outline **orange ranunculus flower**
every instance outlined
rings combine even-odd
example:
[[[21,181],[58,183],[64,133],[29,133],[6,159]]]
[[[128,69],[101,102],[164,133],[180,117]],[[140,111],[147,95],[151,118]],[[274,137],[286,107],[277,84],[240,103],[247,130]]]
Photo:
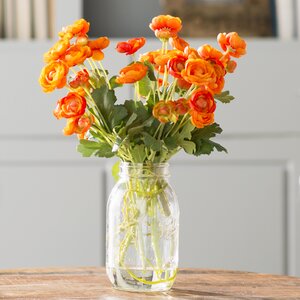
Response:
[[[220,61],[216,60],[209,60],[209,61],[213,67],[215,72],[215,80],[208,84],[207,87],[213,94],[217,94],[221,93],[224,87],[225,82],[224,77],[226,75],[226,71],[223,65]]]
[[[218,50],[211,46],[211,45],[206,44],[199,47],[197,51],[200,57],[201,58],[207,60],[220,60],[223,56],[223,54]]]
[[[168,60],[167,66],[170,74],[176,78],[181,78],[181,72],[185,67],[185,63],[187,60],[188,59],[184,56],[182,55],[178,55]]]
[[[74,67],[73,66],[82,64],[85,60],[85,59],[90,57],[92,54],[91,50],[88,46],[84,46],[76,45],[77,44],[73,45],[66,51],[64,58],[65,63],[70,67]]]
[[[61,88],[65,86],[66,82],[66,77],[68,73],[69,69],[67,65],[64,63],[60,61],[56,62],[52,62],[45,66],[42,70],[39,78],[39,82],[42,87],[44,92],[51,92],[56,88]]]
[[[175,37],[182,27],[181,20],[180,18],[171,16],[169,15],[160,15],[158,16],[153,18],[152,21],[149,26],[151,30],[153,30],[157,38],[162,39],[168,39],[171,37]]]
[[[168,61],[174,57],[175,57],[181,54],[181,52],[177,50],[168,50],[165,54],[159,53],[154,59],[154,66],[160,73],[164,73],[165,69],[167,66]]]
[[[141,38],[135,38],[131,39],[126,42],[119,42],[116,47],[116,50],[121,53],[126,53],[124,54],[129,55],[133,54],[142,47],[143,47],[146,41],[147,40],[143,37],[139,37]]]
[[[77,35],[84,35],[88,32],[90,27],[90,23],[83,19],[79,19],[72,24],[68,26],[63,28],[61,32],[58,34],[60,38],[66,38],[70,39]]]
[[[56,43],[54,45],[49,51],[44,54],[44,61],[47,63],[57,60],[64,55],[68,48],[69,48],[70,44],[69,40],[65,39],[61,40],[60,40]]]
[[[220,33],[217,37],[218,42],[221,48],[225,51],[231,56],[238,58],[243,55],[246,54],[246,42],[235,32],[231,32],[227,34],[225,33]]]
[[[202,128],[208,125],[211,125],[214,121],[214,113],[199,113],[196,111],[192,111],[194,110],[190,111],[191,117],[191,121],[194,126],[198,128]]]
[[[162,123],[172,122],[174,123],[177,121],[178,117],[175,110],[176,106],[174,102],[172,101],[166,101],[162,100],[158,102],[157,102],[153,108],[152,112],[153,116],[157,119]]]
[[[189,103],[187,99],[183,98],[180,98],[174,102],[175,104],[175,110],[176,114],[181,115],[183,115],[187,113],[190,109]]]
[[[169,41],[172,47],[178,50],[183,51],[184,51],[185,48],[189,46],[189,43],[187,42],[183,39],[177,36],[170,38]]]
[[[205,60],[198,58],[200,59],[189,59],[187,60],[185,65],[185,69],[182,70],[181,74],[183,78],[184,79],[188,82],[200,86],[206,86],[211,83],[215,81],[216,74],[214,68],[211,64],[211,63]]]
[[[148,61],[152,64],[155,64],[155,58],[160,55],[161,55],[161,54],[160,50],[155,50],[157,51],[153,51],[147,52],[141,55],[140,56],[139,60],[142,62]]]
[[[72,92],[69,92],[67,96],[61,99],[57,102],[57,104],[56,108],[53,113],[54,115],[57,119],[66,118],[75,118],[83,115],[85,111],[86,107],[86,101],[84,97],[76,93]]]
[[[177,85],[180,89],[187,90],[191,87],[192,84],[188,82],[182,78],[178,78],[177,81]]]
[[[77,72],[77,73],[74,79],[70,82],[69,83],[70,86],[75,89],[79,87],[80,86],[89,87],[89,81],[90,77],[88,71],[85,69],[82,71]]]
[[[76,40],[76,44],[82,46],[86,46],[88,43],[88,37],[85,33],[85,35],[79,35]]]
[[[148,67],[141,63],[137,62],[127,66],[119,71],[120,75],[120,76],[116,78],[116,82],[120,84],[131,83],[137,82],[138,81],[142,79],[146,75],[148,71]]]
[[[99,61],[103,59],[104,57],[104,52],[103,54],[102,50],[108,47],[110,43],[110,40],[106,37],[99,37],[98,39],[94,40],[88,42],[88,45],[92,51],[92,58],[95,60]]]
[[[184,50],[184,56],[185,56],[189,59],[195,59],[200,58],[199,54],[198,54],[197,50],[189,46],[187,46]]]
[[[204,90],[198,89],[192,95],[189,101],[189,104],[192,110],[195,111],[199,113],[212,113],[214,112],[216,108],[216,104],[212,94],[209,92]]]
[[[235,61],[231,60],[227,63],[226,70],[228,73],[233,73],[237,66],[237,63]]]
[[[79,117],[69,118],[67,121],[66,127],[65,127],[63,131],[64,135],[67,135],[78,134],[78,138],[80,139],[84,138],[85,133],[88,131],[94,121],[94,117],[91,115],[86,115],[86,114]]]

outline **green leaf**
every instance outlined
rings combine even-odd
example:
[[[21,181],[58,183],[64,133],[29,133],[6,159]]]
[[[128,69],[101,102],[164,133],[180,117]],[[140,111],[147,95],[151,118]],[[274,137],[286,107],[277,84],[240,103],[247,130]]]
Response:
[[[160,151],[162,147],[163,144],[161,140],[158,140],[153,137],[146,132],[143,132],[144,140],[145,145],[155,151]]]
[[[229,91],[225,91],[219,94],[214,95],[214,98],[218,100],[223,103],[229,103],[236,98],[234,98],[234,97],[230,95]]]
[[[122,120],[127,116],[127,112],[126,108],[122,105],[115,105],[113,108],[113,110],[110,121],[111,128],[114,128],[119,125]]]
[[[190,140],[192,136],[192,131],[193,131],[195,127],[191,122],[187,122],[181,130],[179,135],[180,137],[180,139],[186,139]]]
[[[148,61],[145,61],[144,63],[148,68],[148,78],[152,81],[157,81],[155,74],[153,65]]]
[[[118,181],[119,177],[120,161],[119,159],[113,166],[112,169],[112,175],[115,181]]]
[[[142,96],[147,97],[151,91],[151,82],[148,76],[143,77],[139,82],[138,80],[138,84],[139,94]]]
[[[99,89],[95,89],[92,94],[92,96],[100,112],[104,119],[105,123],[109,126],[111,130],[120,124],[123,119],[127,116],[127,109],[123,106],[125,105],[114,105],[117,99],[115,95],[114,90],[109,90],[107,86],[103,84]]]
[[[131,137],[139,133],[143,132],[144,128],[146,127],[150,127],[154,120],[155,119],[151,116],[149,119],[145,120],[142,124],[135,127],[130,128],[128,131],[129,138],[130,137]]]
[[[116,79],[118,76],[114,75],[116,76],[111,77],[109,81],[111,88],[114,89],[120,87],[124,86],[123,85],[123,84],[118,83],[117,84]]]
[[[77,147],[77,151],[81,153],[83,157],[89,157],[93,155],[94,156],[110,158],[110,157],[114,156],[111,146],[106,143],[100,143],[92,141],[82,139]]]
[[[176,138],[174,136],[170,136],[166,138],[165,137],[164,142],[165,144],[168,149],[169,150],[173,150],[177,148],[178,147],[178,143]]]
[[[216,123],[215,123],[213,124],[200,129],[195,129],[192,134],[192,140],[196,145],[196,150],[193,154],[197,156],[204,154],[209,155],[213,151],[216,149],[217,151],[222,152],[222,151],[227,153],[227,150],[221,145],[217,143],[209,140],[222,132],[222,130],[218,124]]]
[[[181,140],[180,142],[179,140],[179,145],[183,148],[185,152],[189,154],[193,154],[196,150],[196,146],[194,142],[185,140]]]
[[[146,157],[145,145],[141,144],[142,145],[135,145],[131,153],[134,161],[136,163],[143,163]]]
[[[126,100],[124,103],[124,105],[128,112],[128,116],[131,116],[134,112],[137,116],[137,117],[134,123],[141,123],[148,119],[152,114],[148,112],[147,108],[145,106],[142,101]]]
[[[126,123],[125,126],[126,127],[130,126],[136,119],[137,118],[137,114],[136,113],[132,113]]]

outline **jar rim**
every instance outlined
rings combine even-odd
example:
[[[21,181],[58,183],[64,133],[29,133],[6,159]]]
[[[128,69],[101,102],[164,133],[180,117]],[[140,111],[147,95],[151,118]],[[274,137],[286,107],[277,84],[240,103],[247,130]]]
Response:
[[[153,177],[151,176],[160,177],[169,177],[169,163],[163,162],[165,163],[139,163],[125,162],[121,161],[120,165],[120,169],[119,173],[120,177],[126,176],[135,177]]]

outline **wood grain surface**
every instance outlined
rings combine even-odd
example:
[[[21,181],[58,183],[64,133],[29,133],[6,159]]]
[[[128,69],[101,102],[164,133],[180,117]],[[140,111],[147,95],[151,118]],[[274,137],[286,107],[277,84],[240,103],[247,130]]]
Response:
[[[108,299],[106,300],[133,299],[300,299],[300,278],[243,272],[218,270],[190,269],[180,269],[176,281],[172,290],[166,293],[138,293],[124,292],[113,289],[106,275],[104,268],[90,268],[60,268],[38,269],[0,270],[0,299]]]

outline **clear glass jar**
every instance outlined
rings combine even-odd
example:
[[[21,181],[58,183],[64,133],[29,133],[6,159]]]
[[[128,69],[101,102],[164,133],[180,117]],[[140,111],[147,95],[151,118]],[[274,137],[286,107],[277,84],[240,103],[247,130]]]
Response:
[[[146,164],[120,163],[120,177],[110,194],[107,206],[106,249],[106,269],[109,278],[115,288],[125,290],[147,292],[168,291],[172,286],[176,276],[178,265],[179,210],[177,199],[174,191],[168,182],[169,172],[169,167],[168,163]]]

